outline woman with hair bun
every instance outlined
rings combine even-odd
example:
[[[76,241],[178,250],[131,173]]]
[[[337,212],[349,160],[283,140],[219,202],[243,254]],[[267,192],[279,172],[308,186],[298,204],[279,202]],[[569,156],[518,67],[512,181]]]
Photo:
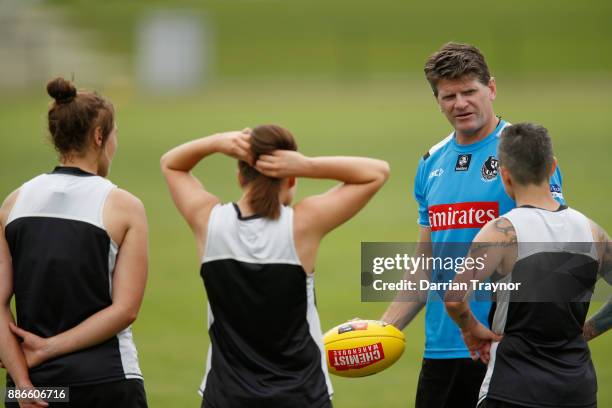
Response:
[[[288,408],[331,408],[332,387],[328,376],[320,325],[315,303],[313,272],[319,244],[325,235],[358,213],[387,180],[389,169],[387,162],[368,158],[350,157],[307,157],[299,153],[293,136],[287,129],[274,125],[263,125],[250,130],[222,133],[189,142],[170,150],[161,158],[161,166],[175,204],[195,235],[203,280],[208,297],[209,347],[206,373],[200,391],[204,408],[238,408],[261,407]],[[190,173],[197,163],[214,153],[221,153],[238,160],[238,181],[243,191],[242,197],[235,203],[223,204]],[[308,197],[291,207],[298,177],[339,180],[340,184],[323,194]]]
[[[118,188],[107,179],[117,146],[117,132],[113,104],[95,93],[76,89],[72,83],[60,77],[48,82],[47,91],[54,100],[48,109],[48,127],[51,139],[59,155],[60,164],[49,173],[34,177],[8,196],[0,209],[0,358],[8,373],[7,386],[22,389],[57,387],[69,387],[69,403],[59,403],[61,407],[147,407],[142,376],[130,326],[137,317],[144,291],[148,266],[146,214],[141,201],[126,191]],[[18,401],[21,407],[48,406],[43,400],[23,399]],[[10,300],[15,295],[16,323],[10,309]],[[17,403],[6,402],[6,407],[15,407]]]

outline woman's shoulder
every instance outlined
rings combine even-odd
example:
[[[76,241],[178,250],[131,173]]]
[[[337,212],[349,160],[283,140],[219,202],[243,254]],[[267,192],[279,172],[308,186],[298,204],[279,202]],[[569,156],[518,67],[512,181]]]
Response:
[[[18,188],[10,193],[4,200],[0,208],[0,222],[2,225],[6,225],[9,215],[11,211],[14,206],[20,192],[20,188]]]
[[[107,200],[107,204],[112,206],[118,210],[122,210],[130,212],[144,212],[145,207],[143,202],[135,195],[124,189],[117,187],[113,185],[115,187],[109,193]]]

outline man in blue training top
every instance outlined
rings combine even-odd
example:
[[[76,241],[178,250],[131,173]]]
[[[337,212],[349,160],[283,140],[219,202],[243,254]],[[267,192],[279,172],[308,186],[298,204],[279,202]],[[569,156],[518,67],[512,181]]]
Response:
[[[415,178],[414,193],[419,209],[419,241],[416,254],[428,256],[445,256],[439,251],[446,243],[465,243],[458,254],[456,245],[453,257],[465,256],[473,238],[486,223],[515,207],[515,203],[505,192],[498,173],[497,149],[500,131],[508,124],[494,114],[493,103],[496,96],[496,84],[480,51],[470,44],[448,43],[430,57],[425,65],[425,74],[440,108],[454,129],[452,133],[430,149],[420,160]],[[381,319],[403,330],[426,304],[426,342],[416,399],[415,408],[459,408],[476,406],[479,389],[487,369],[481,362],[472,360],[457,327],[445,311],[444,294],[437,291],[429,291],[427,298],[420,301],[405,302],[399,298],[389,306]],[[487,301],[472,302],[471,309],[479,321],[486,322],[492,304]],[[557,170],[549,182],[553,197],[563,204],[561,174]],[[451,282],[455,272],[435,269],[430,273],[424,270],[431,282]]]

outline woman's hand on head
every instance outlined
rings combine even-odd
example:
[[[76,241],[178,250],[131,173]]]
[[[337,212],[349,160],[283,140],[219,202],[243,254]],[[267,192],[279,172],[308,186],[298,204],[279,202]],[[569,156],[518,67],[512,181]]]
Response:
[[[248,163],[252,165],[254,161],[250,145],[251,131],[248,127],[241,131],[234,131],[222,133],[219,135],[221,143],[219,149],[223,154]]]
[[[308,158],[297,151],[287,150],[276,150],[268,154],[260,155],[255,164],[255,168],[261,173],[267,176],[277,178],[293,177],[304,176],[308,174],[309,162]]]

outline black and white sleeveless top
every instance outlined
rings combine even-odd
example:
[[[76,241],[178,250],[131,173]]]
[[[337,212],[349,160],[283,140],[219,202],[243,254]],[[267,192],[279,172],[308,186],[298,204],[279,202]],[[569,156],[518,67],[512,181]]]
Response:
[[[319,319],[315,304],[314,277],[306,274],[297,256],[293,235],[293,208],[282,207],[280,219],[272,220],[256,216],[242,217],[237,205],[231,203],[214,207],[210,216],[201,273],[208,297],[208,321],[211,344],[208,353],[206,373],[200,388],[206,408],[247,408],[251,407],[300,408],[316,408],[328,403],[332,394],[332,387],[328,375]]]
[[[13,261],[13,278],[18,326],[43,337],[51,337],[74,327],[92,315],[112,304],[112,279],[118,248],[105,229],[102,217],[105,200],[115,185],[106,179],[72,167],[56,167],[52,173],[40,175],[22,185],[7,222],[5,234]],[[29,370],[34,386],[49,385],[65,386],[95,384],[133,378],[143,379],[130,327],[110,339],[98,345],[50,360]]]
[[[503,335],[501,342],[492,344],[491,356],[486,375],[480,390],[479,400],[489,398],[529,407],[596,407],[597,381],[588,346],[581,334],[589,306],[590,295],[597,279],[599,264],[589,220],[581,213],[565,206],[553,212],[524,205],[503,215],[514,225],[518,243],[518,256],[512,272],[503,279],[509,282],[521,282],[520,291],[499,292],[490,324],[493,331]]]

